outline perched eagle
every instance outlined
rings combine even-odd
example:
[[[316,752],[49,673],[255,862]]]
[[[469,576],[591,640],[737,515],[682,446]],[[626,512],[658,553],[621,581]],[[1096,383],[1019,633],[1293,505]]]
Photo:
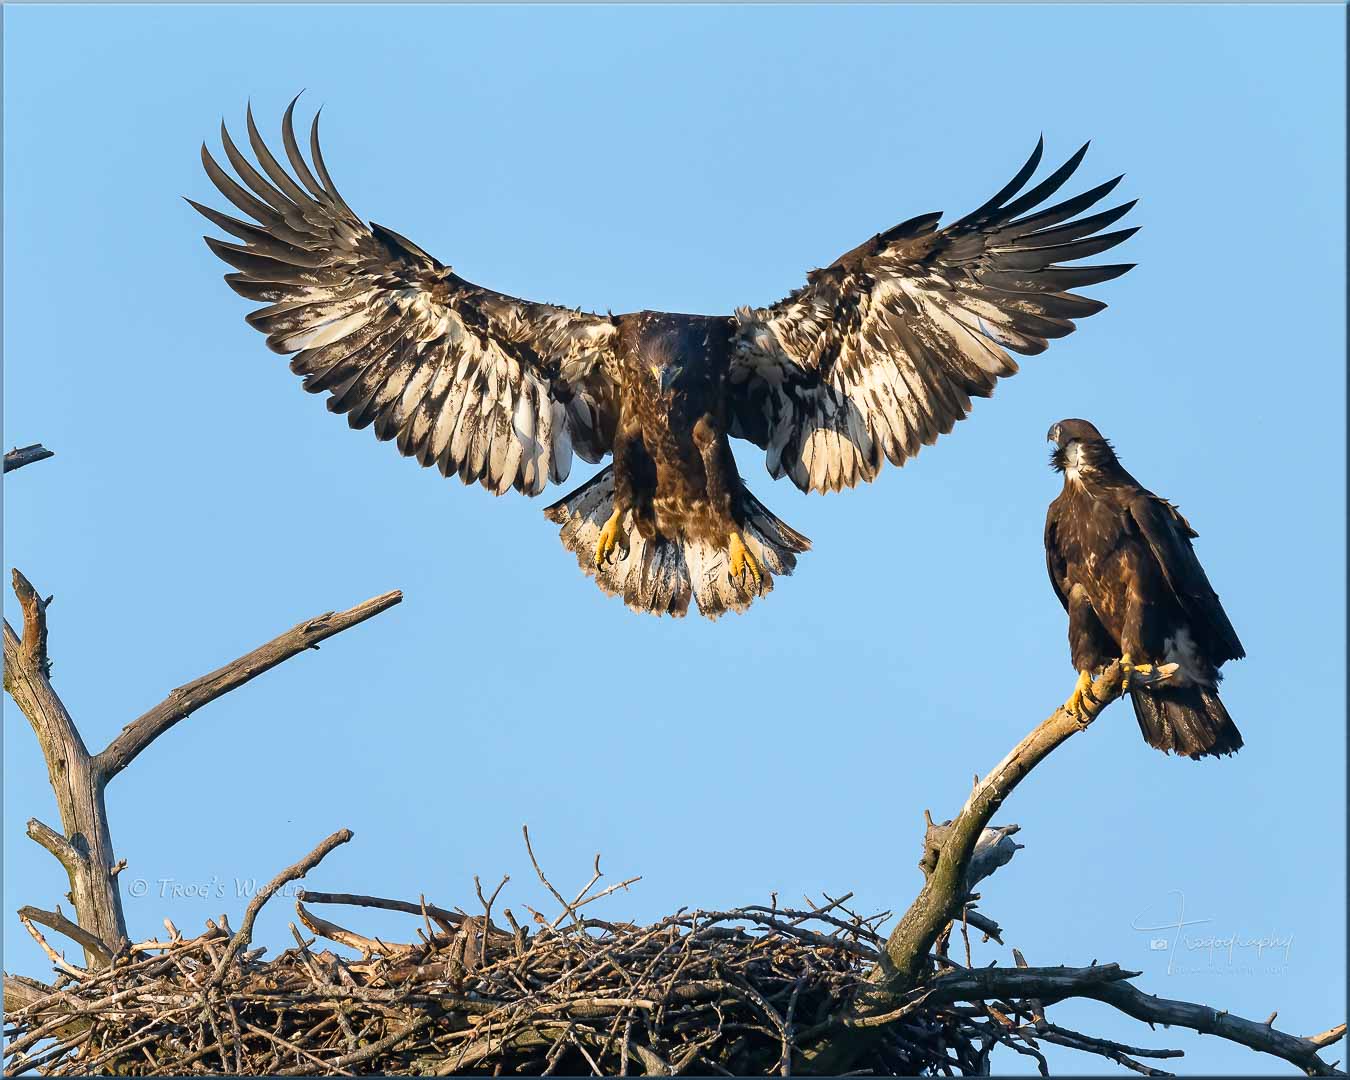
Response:
[[[1109,442],[1085,419],[1065,419],[1049,428],[1053,467],[1064,474],[1063,490],[1049,506],[1045,530],[1047,565],[1054,590],[1069,616],[1069,643],[1073,662],[1080,675],[1070,706],[1076,708],[1094,672],[1121,658],[1128,679],[1132,673],[1151,674],[1155,665],[1177,664],[1172,678],[1152,686],[1132,685],[1130,694],[1141,731],[1149,746],[1195,758],[1233,753],[1243,745],[1242,737],[1217,694],[1221,664],[1246,654],[1191,545],[1197,534],[1175,506],[1142,487],[1120,464]]]
[[[967,415],[971,396],[990,396],[997,379],[1018,370],[1006,349],[1034,355],[1106,305],[1069,291],[1120,276],[1130,265],[1061,266],[1116,246],[1136,230],[1102,231],[1126,213],[1132,202],[1086,217],[1077,216],[1111,192],[1119,177],[1049,208],[1039,208],[1075,172],[1086,146],[1045,179],[1020,195],[1041,161],[1041,143],[1012,181],[975,212],[939,230],[939,213],[924,214],[879,234],[808,277],[808,284],[773,306],[708,317],[654,311],[606,317],[522,300],[472,284],[395,231],[359,219],[337,192],[320,153],[315,116],[307,163],[292,128],[293,100],[281,127],[289,172],[270,152],[248,113],[247,132],[257,165],[239,151],[222,124],[223,147],[236,181],[202,147],[202,164],[219,191],[252,222],[191,204],[239,243],[206,238],[211,250],[238,270],[225,279],[243,297],[266,304],[247,317],[313,393],[327,392],[329,408],[424,464],[501,494],[511,487],[532,496],[567,478],[574,452],[590,463],[612,453],[613,464],[545,511],[584,570],[637,611],[682,615],[693,599],[706,617],[744,608],[792,567],[810,542],[761,505],[738,475],[729,439],[745,438],[764,450],[770,475],[787,476],[803,491],[833,492],[875,478],[887,459],[898,466]]]

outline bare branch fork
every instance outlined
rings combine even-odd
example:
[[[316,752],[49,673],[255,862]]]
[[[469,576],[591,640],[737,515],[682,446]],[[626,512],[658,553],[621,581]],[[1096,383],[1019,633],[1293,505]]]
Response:
[[[811,1073],[836,1074],[853,1068],[888,1023],[921,1004],[964,1001],[983,1004],[991,999],[1027,1001],[1040,1016],[1033,1030],[1036,1037],[1107,1056],[1140,1072],[1155,1072],[1126,1056],[1180,1057],[1180,1051],[1141,1051],[1059,1029],[1045,1021],[1041,1007],[1071,997],[1096,998],[1145,1023],[1181,1026],[1226,1039],[1287,1060],[1310,1075],[1345,1075],[1320,1059],[1318,1051],[1345,1036],[1345,1023],[1306,1039],[1274,1029],[1274,1014],[1263,1024],[1202,1005],[1164,999],[1142,993],[1127,981],[1141,973],[1126,971],[1113,964],[1081,968],[1030,968],[1015,950],[1018,968],[962,969],[933,976],[931,958],[934,946],[956,919],[971,921],[970,903],[974,884],[1008,861],[1018,846],[1009,838],[1019,827],[988,828],[990,820],[1019,783],[1057,747],[1089,725],[1133,684],[1165,682],[1176,670],[1167,664],[1149,677],[1131,676],[1128,684],[1118,660],[1102,671],[1077,709],[1062,705],[1018,743],[982,781],[979,777],[956,819],[936,825],[927,811],[922,868],[926,879],[920,893],[886,939],[881,958],[868,977],[869,986],[833,1024],[838,1033],[802,1054],[802,1063]]]
[[[341,612],[328,612],[305,621],[225,666],[172,691],[166,699],[132,722],[101,752],[90,754],[77,727],[50,683],[46,612],[52,598],[42,599],[21,572],[13,570],[13,585],[23,613],[22,637],[4,621],[4,686],[32,726],[46,760],[61,819],[61,833],[36,819],[29,820],[27,834],[61,862],[71,881],[70,897],[79,926],[60,915],[26,908],[29,919],[58,930],[82,944],[87,968],[105,967],[127,944],[126,925],[116,878],[125,864],[114,859],[104,796],[106,785],[158,737],[196,710],[309,648],[400,603],[403,594],[395,589]],[[6,999],[21,989],[6,975]]]

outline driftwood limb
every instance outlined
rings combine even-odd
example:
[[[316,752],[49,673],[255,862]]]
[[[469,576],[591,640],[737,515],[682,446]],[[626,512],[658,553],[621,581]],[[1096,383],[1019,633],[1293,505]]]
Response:
[[[199,708],[307,649],[317,648],[319,643],[400,603],[402,592],[395,590],[373,598],[342,612],[331,611],[304,621],[261,646],[216,670],[172,691],[166,699],[129,724],[97,757],[97,766],[106,780],[114,777],[160,735]]]
[[[25,466],[54,456],[54,452],[47,449],[40,444],[35,444],[25,447],[12,449],[4,454],[3,472],[8,473]]]

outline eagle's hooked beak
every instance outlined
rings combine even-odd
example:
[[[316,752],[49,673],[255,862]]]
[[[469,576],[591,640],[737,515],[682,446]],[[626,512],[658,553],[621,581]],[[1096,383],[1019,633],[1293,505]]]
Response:
[[[659,378],[660,389],[664,393],[669,392],[679,376],[679,370],[673,365],[667,365],[662,368]]]
[[[1066,450],[1061,443],[1062,428],[1060,423],[1054,423],[1047,432],[1047,442],[1054,444],[1050,456],[1050,465],[1056,472],[1064,472],[1066,468]]]

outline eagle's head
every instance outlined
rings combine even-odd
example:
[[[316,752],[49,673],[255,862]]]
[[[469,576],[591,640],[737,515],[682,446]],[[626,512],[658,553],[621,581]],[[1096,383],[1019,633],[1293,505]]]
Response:
[[[678,381],[682,372],[678,364],[669,361],[663,362],[648,362],[648,369],[663,396],[669,394]]]
[[[1055,444],[1051,456],[1051,466],[1057,471],[1065,473],[1069,479],[1076,479],[1080,471],[1089,471],[1102,464],[1115,461],[1115,455],[1109,443],[1091,422],[1081,419],[1063,419],[1052,425],[1047,434],[1047,440]]]

